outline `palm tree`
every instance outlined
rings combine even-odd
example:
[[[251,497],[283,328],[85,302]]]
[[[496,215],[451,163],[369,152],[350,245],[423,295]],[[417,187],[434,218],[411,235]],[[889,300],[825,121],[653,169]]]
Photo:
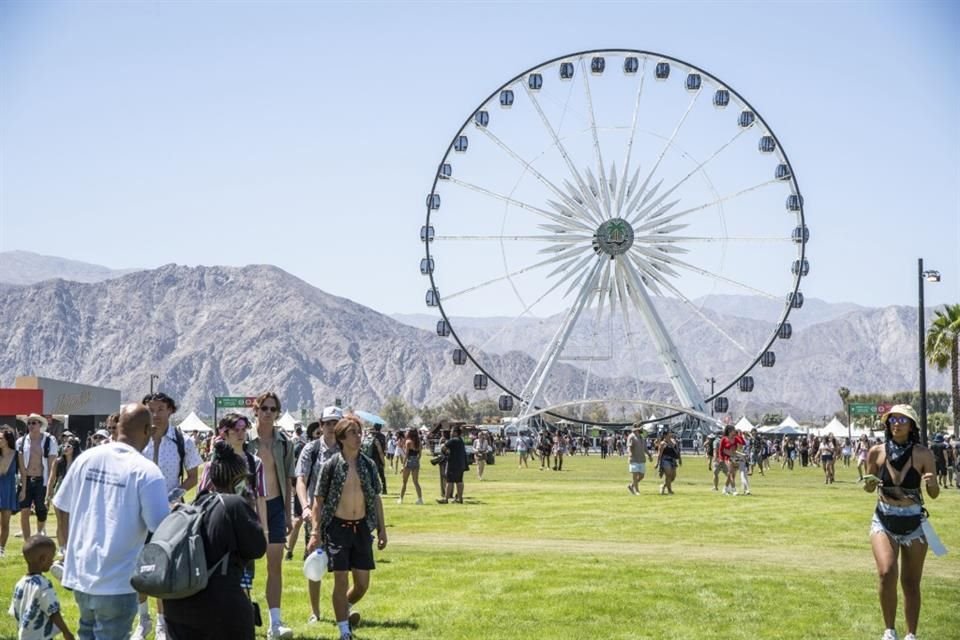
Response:
[[[938,371],[944,371],[949,365],[950,371],[954,437],[960,435],[960,304],[944,305],[944,310],[935,312],[935,317],[927,333],[925,346],[928,360]]]
[[[846,387],[842,387],[838,389],[838,394],[842,401],[844,409],[847,413],[848,426],[850,421],[848,406],[847,402],[850,394],[850,390]]]

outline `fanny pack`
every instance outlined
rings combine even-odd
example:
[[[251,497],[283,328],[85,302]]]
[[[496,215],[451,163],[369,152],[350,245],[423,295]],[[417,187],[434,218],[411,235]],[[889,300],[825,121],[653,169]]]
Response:
[[[889,513],[884,513],[878,503],[875,512],[883,527],[893,534],[898,535],[907,535],[914,532],[921,526],[924,515],[924,511],[909,515]]]

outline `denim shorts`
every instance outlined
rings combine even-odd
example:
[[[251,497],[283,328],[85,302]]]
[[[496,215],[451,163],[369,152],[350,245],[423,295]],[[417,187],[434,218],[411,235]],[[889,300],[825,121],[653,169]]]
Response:
[[[74,590],[73,594],[79,610],[79,622],[76,637],[80,640],[127,640],[130,636],[132,625],[138,609],[138,598],[136,593],[113,595],[93,595]]]
[[[877,511],[881,511],[887,516],[900,517],[921,515],[920,523],[924,518],[922,508],[919,504],[906,506],[891,505],[883,502],[879,502],[871,520],[870,536],[884,532],[892,541],[901,546],[909,546],[914,540],[927,541],[922,526],[918,526],[911,532],[904,534],[896,534],[887,529],[881,521]]]
[[[629,469],[630,473],[634,473],[645,474],[645,463],[629,463]]]
[[[286,519],[283,498],[279,496],[266,501],[267,513],[268,535],[268,542],[271,544],[282,544],[286,543]]]

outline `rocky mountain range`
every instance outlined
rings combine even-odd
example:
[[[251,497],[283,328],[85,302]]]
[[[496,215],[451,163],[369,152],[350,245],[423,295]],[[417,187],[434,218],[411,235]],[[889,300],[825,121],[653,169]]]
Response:
[[[134,272],[139,269],[111,269],[100,265],[25,251],[16,250],[0,252],[0,282],[15,285],[26,285],[57,278],[86,283],[98,282]]]
[[[0,287],[0,386],[11,384],[16,375],[38,375],[122,389],[125,398],[139,398],[149,386],[150,374],[160,374],[160,387],[181,401],[183,408],[211,414],[215,395],[253,395],[265,389],[277,389],[288,409],[317,408],[339,397],[353,407],[377,411],[387,397],[397,394],[416,406],[439,404],[455,393],[467,392],[471,400],[497,396],[492,386],[485,394],[472,390],[473,367],[451,363],[452,342],[435,336],[436,316],[401,316],[402,322],[350,301],[328,294],[273,266],[187,268],[170,265],[91,283],[56,280]],[[904,390],[916,387],[916,309],[901,307],[875,309],[821,304],[813,320],[796,322],[792,339],[777,342],[777,366],[756,371],[757,386],[753,394],[729,393],[731,412],[753,414],[774,410],[788,412],[799,418],[818,418],[841,408],[835,389],[845,385],[855,392]],[[551,329],[552,318],[532,320],[502,332],[504,318],[453,319],[460,336],[497,377],[515,388],[522,387]],[[742,354],[733,353],[723,340],[693,325],[678,330],[678,344],[693,354],[691,367],[698,378],[743,366]],[[770,333],[770,321],[743,300],[735,316],[706,300],[702,303],[711,320],[745,341]],[[663,401],[673,396],[654,353],[641,351],[640,370],[648,373],[640,392],[644,398]],[[558,397],[579,397],[586,373],[574,363],[564,363],[555,368],[552,392]],[[607,371],[599,386],[612,395],[635,395],[633,380],[622,371]],[[930,390],[948,390],[947,375],[928,370]]]

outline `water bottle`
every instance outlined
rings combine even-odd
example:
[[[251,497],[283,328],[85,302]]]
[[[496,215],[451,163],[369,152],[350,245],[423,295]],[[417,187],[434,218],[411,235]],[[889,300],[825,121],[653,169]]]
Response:
[[[304,563],[303,568],[303,573],[308,580],[315,582],[321,581],[322,577],[327,570],[327,562],[325,554],[322,548],[318,547],[315,551],[309,554]]]

